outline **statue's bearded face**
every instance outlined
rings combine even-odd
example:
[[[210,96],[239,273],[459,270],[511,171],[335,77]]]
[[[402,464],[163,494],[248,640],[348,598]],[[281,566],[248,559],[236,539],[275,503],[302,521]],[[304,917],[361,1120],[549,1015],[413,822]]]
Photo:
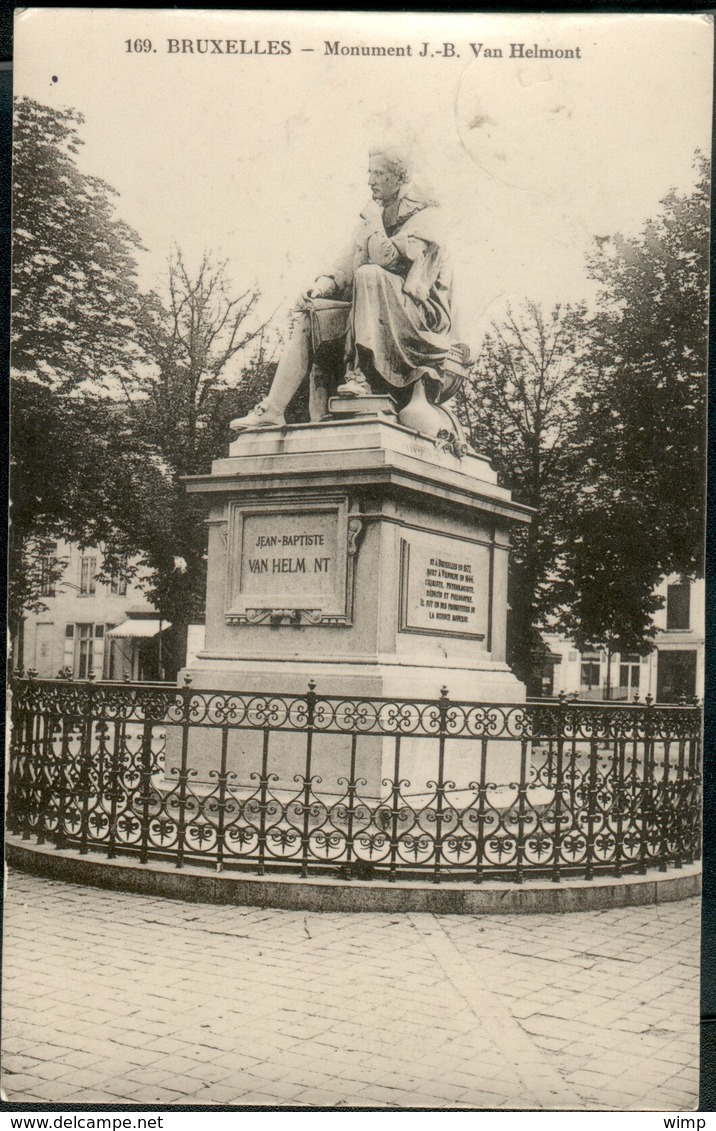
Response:
[[[368,181],[374,200],[384,202],[390,200],[399,190],[403,182],[401,177],[397,174],[385,158],[380,155],[370,158]]]

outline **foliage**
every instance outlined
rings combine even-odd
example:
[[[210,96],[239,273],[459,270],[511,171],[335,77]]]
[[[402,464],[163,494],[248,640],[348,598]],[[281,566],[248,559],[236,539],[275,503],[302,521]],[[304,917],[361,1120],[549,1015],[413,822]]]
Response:
[[[226,450],[231,419],[248,411],[267,391],[274,366],[265,352],[263,327],[254,316],[259,294],[254,289],[235,295],[226,264],[205,253],[195,271],[189,270],[179,249],[169,261],[164,296],[154,291],[146,301],[142,323],[142,342],[151,364],[144,370],[138,383],[139,396],[130,397],[126,411],[139,438],[160,456],[164,477],[143,488],[136,501],[135,530],[144,565],[149,569],[148,595],[164,618],[177,627],[203,617],[205,595],[205,557],[206,537],[204,501],[187,494],[183,476],[210,472],[212,460]]]
[[[15,630],[25,609],[42,607],[41,584],[48,549],[59,537],[101,550],[104,574],[150,572],[150,597],[163,617],[179,626],[203,613],[205,534],[202,505],[187,495],[181,476],[210,470],[211,460],[225,450],[230,418],[245,413],[265,393],[273,369],[253,314],[258,295],[251,290],[234,297],[224,264],[205,256],[196,272],[189,272],[179,251],[170,263],[165,296],[140,294],[135,280],[139,237],[114,214],[114,189],[79,168],[82,116],[74,110],[55,110],[25,98],[16,101],[14,193],[12,465],[12,527],[10,553],[10,620]]]
[[[12,395],[11,530],[9,584],[10,625],[15,629],[24,607],[38,608],[41,603],[37,562],[48,552],[47,546],[60,538],[102,548],[107,571],[117,567],[136,547],[133,536],[133,518],[138,482],[146,487],[162,479],[162,471],[114,402],[88,394],[73,397],[23,375],[14,377]]]
[[[697,159],[698,182],[692,193],[671,193],[663,200],[661,213],[636,238],[605,241],[590,265],[592,273],[603,285],[598,312],[591,325],[591,365],[585,372],[584,388],[578,399],[579,423],[577,486],[566,521],[571,537],[565,542],[560,627],[580,639],[629,651],[647,651],[654,632],[651,614],[662,604],[652,591],[662,576],[674,573],[694,576],[703,573],[707,317],[710,190],[705,160]]]
[[[102,180],[81,172],[76,159],[82,143],[78,130],[84,119],[75,109],[54,110],[25,97],[16,99],[13,140],[13,164],[12,368],[68,390],[82,385],[98,391],[129,379],[141,352],[134,334],[141,303],[137,288],[135,253],[141,248],[138,235],[114,215],[114,190]]]
[[[668,194],[657,217],[636,237],[603,240],[588,269],[603,284],[596,311],[589,318],[584,309],[555,309],[547,317],[531,302],[490,329],[465,394],[462,412],[476,448],[487,453],[516,498],[538,509],[530,530],[515,532],[510,588],[510,651],[515,670],[526,678],[543,628],[555,629],[573,638],[579,646],[602,644],[611,652],[648,652],[655,634],[653,615],[663,602],[653,592],[661,577],[674,573],[693,575],[702,571],[708,269],[709,187],[706,162],[698,160],[698,182],[692,193]]]
[[[145,451],[125,425],[108,396],[129,381],[142,353],[137,331],[142,299],[137,288],[135,254],[140,248],[139,236],[114,215],[113,190],[100,179],[82,173],[76,160],[82,142],[78,132],[83,119],[75,110],[53,110],[28,98],[16,99],[14,127],[11,438],[12,442],[9,613],[11,631],[16,629],[24,607],[35,607],[40,597],[35,563],[44,546],[60,536],[106,548],[108,559],[123,555],[128,543],[128,510],[138,482],[155,473]]]
[[[509,308],[502,323],[493,323],[468,381],[461,392],[460,412],[475,449],[488,455],[502,482],[511,489],[516,499],[536,509],[530,528],[514,530],[510,583],[510,661],[524,678],[529,670],[532,650],[539,644],[538,627],[554,605],[554,578],[560,556],[563,533],[560,520],[565,492],[569,490],[569,478],[575,434],[574,400],[580,379],[584,313],[583,309],[556,306],[546,315],[535,302],[527,302],[518,312]]]
[[[207,252],[193,273],[187,268],[181,251],[177,250],[169,261],[164,296],[154,292],[148,297],[142,319],[143,341],[152,364],[139,386],[145,398],[134,405],[143,428],[178,475],[209,470],[211,460],[221,451],[228,437],[228,425],[236,408],[257,393],[262,396],[265,361],[262,338],[264,327],[253,317],[259,293],[252,289],[235,296],[225,261],[214,261]],[[239,384],[231,376],[231,364],[244,361]]]

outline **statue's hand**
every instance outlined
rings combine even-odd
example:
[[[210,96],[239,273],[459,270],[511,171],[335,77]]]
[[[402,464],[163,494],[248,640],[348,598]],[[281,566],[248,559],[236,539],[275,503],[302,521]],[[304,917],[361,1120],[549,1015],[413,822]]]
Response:
[[[318,298],[323,298],[332,296],[336,288],[335,280],[331,277],[327,276],[320,276],[300,297],[299,302],[300,306],[304,307],[310,304],[311,299]]]

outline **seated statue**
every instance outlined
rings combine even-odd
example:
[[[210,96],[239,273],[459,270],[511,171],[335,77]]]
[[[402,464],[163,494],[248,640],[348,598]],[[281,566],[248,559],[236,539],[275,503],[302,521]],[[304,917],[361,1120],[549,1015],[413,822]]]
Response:
[[[320,276],[301,298],[295,311],[291,336],[282,354],[268,396],[247,415],[230,423],[233,431],[285,425],[284,411],[303,382],[322,373],[321,346],[339,343],[343,376],[335,391],[341,397],[360,397],[375,393],[391,393],[400,409],[408,403],[416,383],[432,388],[431,400],[439,403],[454,394],[462,379],[461,359],[468,359],[463,347],[453,347],[451,315],[451,277],[438,224],[439,210],[435,202],[415,195],[408,186],[408,164],[398,153],[380,150],[370,154],[368,181],[373,198],[363,210],[355,236],[331,274]],[[320,398],[312,386],[311,419],[320,416]]]

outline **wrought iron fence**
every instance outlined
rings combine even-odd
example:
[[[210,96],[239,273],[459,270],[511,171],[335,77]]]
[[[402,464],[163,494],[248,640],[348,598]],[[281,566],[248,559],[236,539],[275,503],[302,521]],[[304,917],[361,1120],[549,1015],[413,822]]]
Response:
[[[501,705],[451,701],[446,690],[434,701],[320,695],[312,682],[305,695],[199,690],[185,686],[68,682],[22,678],[14,680],[8,788],[9,831],[57,848],[174,862],[177,867],[206,864],[214,868],[352,877],[522,881],[527,878],[612,875],[683,866],[699,856],[701,797],[700,758],[701,715],[698,707],[556,701]]]

